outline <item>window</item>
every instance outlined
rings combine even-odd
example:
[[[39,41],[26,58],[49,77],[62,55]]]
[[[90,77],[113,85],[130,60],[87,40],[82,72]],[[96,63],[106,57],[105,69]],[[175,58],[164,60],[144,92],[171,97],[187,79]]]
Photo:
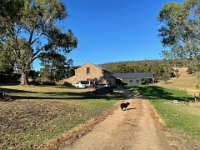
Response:
[[[89,81],[80,81],[81,84],[89,84]]]
[[[86,69],[86,74],[90,74],[90,68],[88,66]]]

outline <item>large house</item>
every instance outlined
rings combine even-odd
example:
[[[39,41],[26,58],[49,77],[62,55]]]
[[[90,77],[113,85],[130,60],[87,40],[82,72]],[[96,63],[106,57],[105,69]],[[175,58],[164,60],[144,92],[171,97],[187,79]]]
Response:
[[[105,69],[102,68],[98,66],[94,65],[90,63],[86,63],[86,64],[76,69],[75,70],[75,75],[66,79],[64,79],[64,83],[70,84],[73,85],[78,82],[81,81],[97,81],[101,83],[115,83],[115,79],[110,72]]]
[[[148,83],[153,83],[154,81],[153,74],[149,72],[146,72],[142,73],[119,73],[113,74],[114,77],[122,81],[122,82],[127,84],[128,85],[140,85],[144,82],[148,80]]]

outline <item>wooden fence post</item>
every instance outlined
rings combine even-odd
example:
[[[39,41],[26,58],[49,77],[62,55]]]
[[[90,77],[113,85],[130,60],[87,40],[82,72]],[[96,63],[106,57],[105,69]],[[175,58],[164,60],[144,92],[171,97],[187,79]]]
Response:
[[[194,103],[196,103],[197,97],[194,92]]]

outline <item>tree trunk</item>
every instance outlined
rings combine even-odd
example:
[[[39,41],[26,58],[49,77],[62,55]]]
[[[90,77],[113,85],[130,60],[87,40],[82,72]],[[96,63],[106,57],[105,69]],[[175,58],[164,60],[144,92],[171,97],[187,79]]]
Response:
[[[28,85],[28,77],[27,73],[22,72],[21,75],[21,85]]]

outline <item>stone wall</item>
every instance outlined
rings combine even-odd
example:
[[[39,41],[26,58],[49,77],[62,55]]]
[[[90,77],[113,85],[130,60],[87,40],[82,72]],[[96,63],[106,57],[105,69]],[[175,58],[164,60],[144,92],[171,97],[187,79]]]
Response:
[[[98,80],[103,82],[107,82],[104,80],[103,69],[92,64],[88,63],[79,68],[75,70],[75,75],[69,78],[65,79],[64,80],[65,84],[66,82],[73,85],[78,82],[81,81],[89,81]],[[87,73],[87,68],[89,68],[89,73]]]

